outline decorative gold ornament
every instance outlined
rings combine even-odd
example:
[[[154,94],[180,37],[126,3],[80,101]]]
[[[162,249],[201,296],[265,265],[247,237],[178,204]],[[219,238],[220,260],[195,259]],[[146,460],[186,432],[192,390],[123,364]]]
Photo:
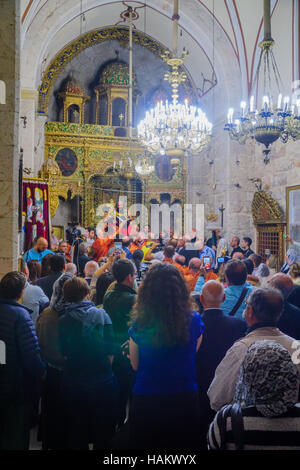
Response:
[[[218,215],[215,215],[213,211],[212,210],[210,211],[208,216],[206,216],[207,221],[216,222],[218,218]]]
[[[255,192],[252,204],[252,212],[253,220],[255,224],[268,223],[279,223],[283,221],[283,213],[277,202],[273,199],[271,195],[264,191]]]

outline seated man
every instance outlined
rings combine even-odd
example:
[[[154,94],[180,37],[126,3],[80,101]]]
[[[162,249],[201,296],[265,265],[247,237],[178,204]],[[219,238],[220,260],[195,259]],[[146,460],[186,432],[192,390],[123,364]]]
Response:
[[[138,249],[142,250],[141,249],[147,244],[148,244],[148,240],[143,232],[139,232],[136,238],[131,244],[129,248],[130,252],[133,254],[134,251]]]
[[[182,266],[174,260],[175,258],[175,249],[173,245],[167,245],[166,247],[165,245],[163,252],[164,256],[163,263],[168,263],[172,264],[177,267],[179,271],[183,274],[184,273],[184,269],[183,266]]]
[[[184,274],[185,280],[188,286],[190,292],[194,291],[195,286],[198,279],[200,275],[200,269],[202,265],[201,259],[197,258],[192,258],[189,263],[188,269]]]
[[[249,327],[247,336],[235,342],[217,368],[215,374],[214,378],[208,390],[208,394],[211,408],[218,411],[223,405],[231,403],[233,399],[240,367],[247,351],[250,345],[257,341],[265,340],[272,340],[278,342],[288,350],[292,356],[295,350],[294,345],[295,339],[288,336],[283,333],[276,327],[283,308],[283,299],[282,295],[277,289],[269,288],[256,288],[249,296],[244,313],[244,317]],[[300,373],[300,363],[297,367]]]

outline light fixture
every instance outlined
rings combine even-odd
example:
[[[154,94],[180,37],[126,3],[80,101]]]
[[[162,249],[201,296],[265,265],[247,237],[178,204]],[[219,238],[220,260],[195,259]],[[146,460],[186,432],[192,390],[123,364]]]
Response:
[[[211,136],[212,125],[207,119],[202,110],[194,106],[190,106],[186,99],[184,104],[178,103],[178,88],[187,78],[185,73],[178,70],[183,64],[188,53],[184,48],[181,58],[178,57],[178,0],[174,0],[173,29],[173,55],[168,51],[162,55],[162,59],[171,67],[171,71],[167,72],[164,77],[170,84],[172,88],[172,102],[160,102],[152,109],[146,112],[146,117],[138,124],[138,138],[151,154],[167,154],[173,167],[178,165],[181,157],[187,152],[194,153],[198,153],[206,147],[210,140]]]
[[[147,176],[154,172],[155,168],[149,161],[149,157],[148,159],[145,151],[145,155],[139,159],[135,166],[135,169],[138,174],[142,176]]]
[[[295,113],[295,105],[291,106],[289,96],[283,97],[279,86],[283,87],[280,75],[272,49],[274,42],[271,36],[271,27],[270,0],[264,0],[264,39],[259,45],[261,49],[258,65],[250,93],[249,106],[245,101],[241,101],[240,106],[241,109],[237,118],[234,117],[234,109],[230,108],[228,112],[225,128],[229,133],[230,137],[242,144],[251,138],[264,145],[263,151],[265,164],[269,163],[270,145],[280,138],[284,144],[288,141],[289,136],[295,139],[300,137],[300,101],[297,105],[297,113]],[[259,83],[263,83],[263,95],[260,99],[256,99]],[[278,96],[274,102],[272,89],[276,85]],[[260,110],[255,109],[261,103]],[[258,105],[254,106],[257,100]]]

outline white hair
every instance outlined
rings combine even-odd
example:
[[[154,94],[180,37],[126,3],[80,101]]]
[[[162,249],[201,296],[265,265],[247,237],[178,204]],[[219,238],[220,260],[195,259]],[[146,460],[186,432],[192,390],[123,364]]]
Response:
[[[86,263],[84,270],[85,277],[92,277],[95,272],[96,272],[99,267],[98,263],[94,261],[90,261]]]
[[[67,263],[65,266],[65,272],[67,272],[73,274],[75,277],[77,273],[77,268],[75,264],[73,263]]]

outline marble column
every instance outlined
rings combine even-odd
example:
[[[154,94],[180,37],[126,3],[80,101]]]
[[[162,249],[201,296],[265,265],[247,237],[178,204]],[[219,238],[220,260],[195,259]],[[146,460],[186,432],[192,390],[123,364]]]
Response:
[[[0,231],[1,235],[0,252],[0,278],[9,271],[17,269],[18,263],[18,180],[19,158],[19,129],[20,81],[20,4],[18,0],[1,0],[0,29],[0,80],[4,81],[6,90],[5,104],[0,104]]]

